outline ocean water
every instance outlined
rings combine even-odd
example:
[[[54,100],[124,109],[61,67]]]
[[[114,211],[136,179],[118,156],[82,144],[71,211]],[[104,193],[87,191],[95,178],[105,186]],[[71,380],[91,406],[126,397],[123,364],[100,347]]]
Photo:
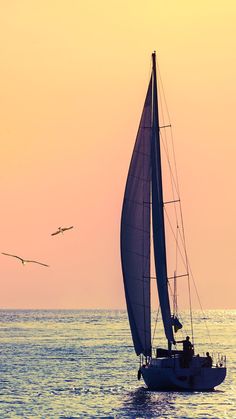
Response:
[[[74,311],[12,310],[0,310],[0,418],[93,418],[187,418],[208,419],[236,418],[236,340],[235,336],[236,310],[212,310],[204,313],[195,312],[194,317],[196,322],[195,333],[198,337],[195,341],[195,351],[201,353],[207,351],[212,352],[214,344],[216,351],[226,355],[228,371],[226,379],[215,391],[206,393],[164,392],[152,392],[147,390],[143,381],[136,380],[140,361],[133,351],[126,311],[82,310]],[[157,326],[157,339],[160,345],[164,344],[161,327]],[[209,331],[212,343],[207,343]],[[182,339],[181,333],[177,339]]]

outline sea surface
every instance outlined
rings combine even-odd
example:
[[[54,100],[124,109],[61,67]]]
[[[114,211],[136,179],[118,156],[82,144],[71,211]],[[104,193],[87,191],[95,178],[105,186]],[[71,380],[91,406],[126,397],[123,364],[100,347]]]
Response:
[[[224,382],[215,391],[206,393],[198,392],[191,393],[181,392],[152,392],[147,390],[143,381],[136,380],[140,361],[133,349],[126,311],[82,310],[73,311],[29,310],[0,310],[0,418],[97,418],[164,418],[231,419],[236,418],[236,345],[236,310],[211,310],[204,313],[194,311],[195,327],[195,352],[200,354],[206,351],[225,354],[227,358],[228,373]],[[160,322],[156,326],[158,346],[165,346]],[[179,330],[176,339],[183,339]]]

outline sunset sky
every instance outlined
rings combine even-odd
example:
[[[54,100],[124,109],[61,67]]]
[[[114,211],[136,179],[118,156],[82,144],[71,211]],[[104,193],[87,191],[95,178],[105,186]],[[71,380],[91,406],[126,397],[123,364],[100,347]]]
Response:
[[[152,50],[156,50],[173,129],[189,257],[203,308],[235,308],[236,272],[236,208],[235,185],[236,163],[236,126],[235,121],[236,99],[236,1],[135,0],[131,1],[92,0],[11,0],[0,3],[0,136],[1,140],[0,187],[1,202],[0,209],[1,252],[11,253],[50,264],[50,268],[31,264],[23,267],[20,262],[0,254],[0,308],[125,308],[125,303],[120,258],[120,216],[127,173],[150,75]],[[51,236],[58,226],[74,225],[74,229],[63,235]]]

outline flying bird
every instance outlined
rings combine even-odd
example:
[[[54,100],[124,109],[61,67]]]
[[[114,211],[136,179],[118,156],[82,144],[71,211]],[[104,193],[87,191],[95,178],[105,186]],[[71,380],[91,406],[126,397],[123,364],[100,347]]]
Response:
[[[52,236],[62,233],[63,235],[64,231],[65,231],[69,230],[73,228],[73,226],[69,226],[71,227],[58,227],[58,230],[55,232],[51,234]]]
[[[43,266],[49,267],[49,265],[42,263],[37,261],[24,259],[16,255],[14,255],[2,252],[3,255],[5,255],[17,258],[18,259],[22,262],[23,266],[27,263],[34,263],[39,264]]]

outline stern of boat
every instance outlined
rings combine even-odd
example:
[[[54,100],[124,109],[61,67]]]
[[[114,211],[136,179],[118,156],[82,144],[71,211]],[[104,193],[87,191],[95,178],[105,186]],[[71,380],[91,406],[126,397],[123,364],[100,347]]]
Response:
[[[151,390],[155,390],[160,391],[165,390],[188,391],[208,391],[212,390],[223,382],[226,376],[226,366],[214,366],[210,368],[203,367],[203,362],[205,358],[196,356],[192,360],[191,364],[189,368],[181,368],[180,358],[154,358],[150,360],[148,364],[141,367],[141,374],[147,387]]]

